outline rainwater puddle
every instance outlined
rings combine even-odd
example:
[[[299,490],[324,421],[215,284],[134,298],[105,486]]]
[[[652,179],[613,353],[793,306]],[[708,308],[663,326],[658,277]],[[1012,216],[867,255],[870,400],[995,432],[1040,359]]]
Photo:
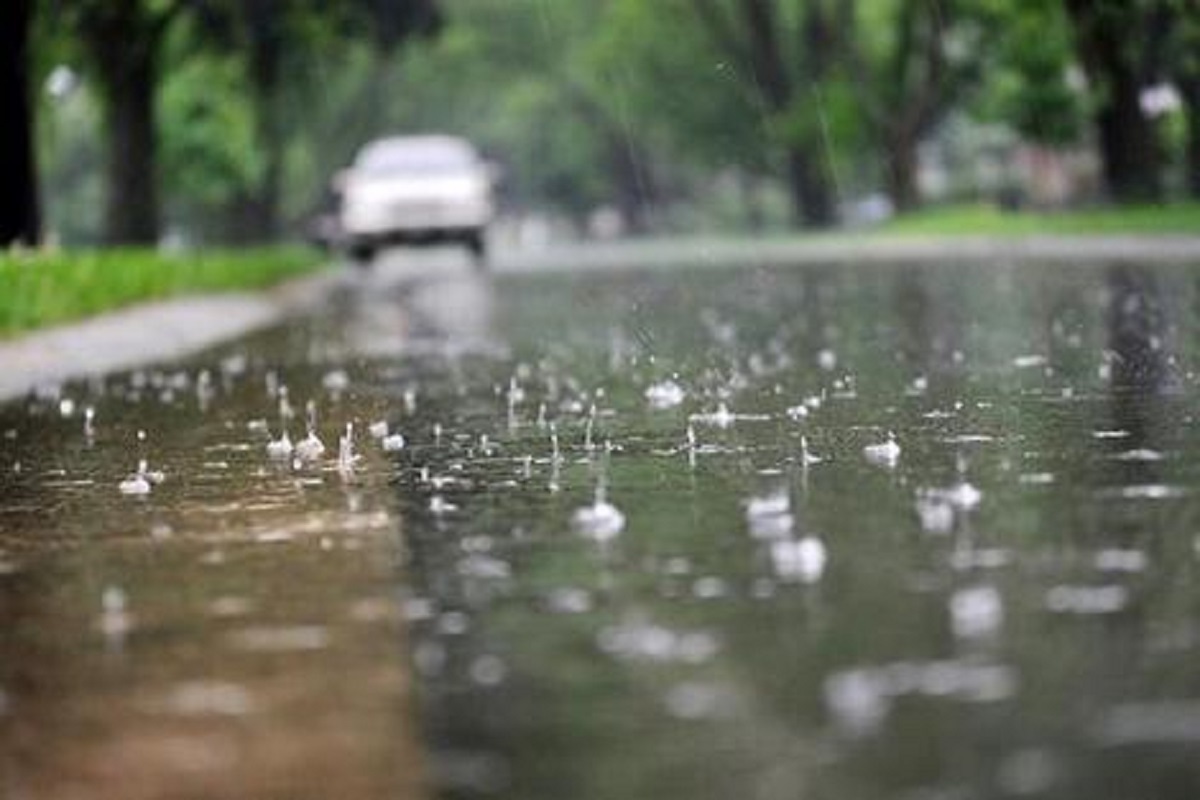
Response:
[[[85,784],[124,757],[143,781],[214,775],[213,791],[275,798],[318,778],[339,796],[484,798],[973,797],[1190,797],[1200,792],[1197,649],[1200,447],[1195,424],[1198,285],[1188,270],[856,267],[495,277],[451,270],[384,292],[361,286],[327,311],[182,364],[49,392],[0,412],[0,605],[5,633],[0,643],[0,762],[22,788]],[[36,748],[18,748],[17,730],[35,731]]]

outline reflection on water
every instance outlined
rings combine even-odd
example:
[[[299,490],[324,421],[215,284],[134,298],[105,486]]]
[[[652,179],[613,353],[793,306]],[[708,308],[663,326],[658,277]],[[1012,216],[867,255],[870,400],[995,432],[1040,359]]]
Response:
[[[1196,510],[1195,288],[1185,269],[829,268],[494,278],[441,264],[394,289],[365,276],[315,316],[175,369],[147,371],[10,406],[0,414],[0,618],[0,766],[13,796],[99,796],[122,780],[120,796],[417,797],[425,774],[444,797],[729,798],[1195,797],[1200,788],[1200,701]],[[301,441],[310,398],[326,453],[311,463],[268,458],[265,445],[285,429]],[[117,490],[145,457],[150,491],[141,497]],[[353,422],[352,460],[332,445]],[[406,706],[409,675],[416,685],[416,712]],[[81,414],[97,408],[90,438]]]

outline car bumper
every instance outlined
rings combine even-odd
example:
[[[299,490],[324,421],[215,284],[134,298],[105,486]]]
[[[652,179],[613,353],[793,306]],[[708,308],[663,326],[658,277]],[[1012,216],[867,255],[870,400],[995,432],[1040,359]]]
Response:
[[[489,205],[473,204],[468,206],[413,211],[363,208],[349,208],[341,215],[341,227],[345,234],[353,237],[376,236],[417,236],[430,235],[439,231],[470,231],[485,227],[492,218],[492,210]]]

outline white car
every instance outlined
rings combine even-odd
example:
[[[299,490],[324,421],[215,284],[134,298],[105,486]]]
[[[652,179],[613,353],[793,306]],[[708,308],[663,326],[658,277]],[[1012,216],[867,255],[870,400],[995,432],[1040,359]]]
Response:
[[[370,142],[360,150],[350,168],[339,173],[336,184],[341,196],[339,219],[340,234],[353,259],[367,264],[380,248],[392,244],[464,243],[479,261],[485,255],[485,231],[494,214],[493,189],[493,169],[466,140],[447,135],[395,136]]]

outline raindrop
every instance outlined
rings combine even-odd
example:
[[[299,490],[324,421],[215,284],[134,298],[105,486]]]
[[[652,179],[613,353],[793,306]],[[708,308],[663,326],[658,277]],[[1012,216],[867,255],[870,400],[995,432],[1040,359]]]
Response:
[[[878,466],[889,468],[895,467],[902,452],[893,432],[889,432],[886,442],[869,444],[863,448],[863,454],[867,461]]]
[[[824,572],[827,560],[827,551],[825,546],[818,538],[807,536],[797,540],[784,539],[773,542],[770,547],[771,560],[776,573],[781,580],[810,584],[815,583],[820,580]]]
[[[751,535],[760,539],[773,539],[787,536],[792,531],[794,520],[791,510],[790,497],[783,491],[761,497],[752,497],[746,504],[745,514]]]
[[[674,380],[668,379],[649,386],[645,391],[645,397],[652,408],[661,410],[668,409],[678,406],[684,401],[686,394],[682,387]]]
[[[324,375],[322,379],[322,384],[325,389],[335,396],[344,392],[348,389],[350,382],[349,377],[345,371],[340,370],[334,370]]]
[[[597,486],[593,504],[576,509],[571,518],[572,526],[577,532],[602,542],[611,540],[623,530],[625,525],[625,515],[613,505],[606,500],[604,485]]]
[[[123,589],[117,586],[108,586],[103,591],[101,597],[101,613],[99,621],[99,628],[105,637],[114,640],[121,640],[133,628],[133,620],[127,609],[127,597]]]
[[[435,495],[430,499],[429,508],[430,512],[438,516],[454,512],[458,510],[458,506],[446,500],[439,495]]]
[[[1096,553],[1095,560],[1096,568],[1101,571],[1134,573],[1143,571],[1147,567],[1148,561],[1146,554],[1142,550],[1132,549],[1119,549],[1113,548],[1102,550]]]
[[[567,614],[575,614],[586,613],[592,610],[593,604],[591,595],[587,590],[571,587],[556,588],[549,592],[545,601],[547,607],[552,613]]]
[[[505,663],[498,657],[494,655],[483,655],[473,661],[470,668],[470,675],[473,682],[480,686],[493,687],[502,683],[507,677],[508,669]]]
[[[143,459],[139,461],[137,472],[124,479],[118,486],[119,490],[122,494],[134,496],[144,496],[149,494],[152,488],[150,478],[147,471],[147,462]]]
[[[286,430],[284,430],[280,438],[276,440],[270,440],[266,446],[266,452],[270,458],[280,460],[285,460],[291,457],[294,447],[290,439]]]
[[[339,442],[338,469],[344,473],[352,471],[356,462],[359,457],[354,453],[353,434],[353,422],[347,422],[345,429],[345,433],[340,437]]]
[[[1003,622],[1004,612],[1002,599],[998,591],[992,586],[968,587],[957,591],[950,597],[949,606],[952,629],[955,635],[961,638],[978,638],[993,635],[999,630]]]
[[[310,400],[306,405],[307,425],[307,436],[294,446],[294,453],[301,462],[309,462],[319,460],[325,454],[325,447],[316,434],[316,403]]]
[[[1128,606],[1129,594],[1125,587],[1118,585],[1086,586],[1058,585],[1049,590],[1045,597],[1046,608],[1053,612],[1087,615],[1116,613]]]

